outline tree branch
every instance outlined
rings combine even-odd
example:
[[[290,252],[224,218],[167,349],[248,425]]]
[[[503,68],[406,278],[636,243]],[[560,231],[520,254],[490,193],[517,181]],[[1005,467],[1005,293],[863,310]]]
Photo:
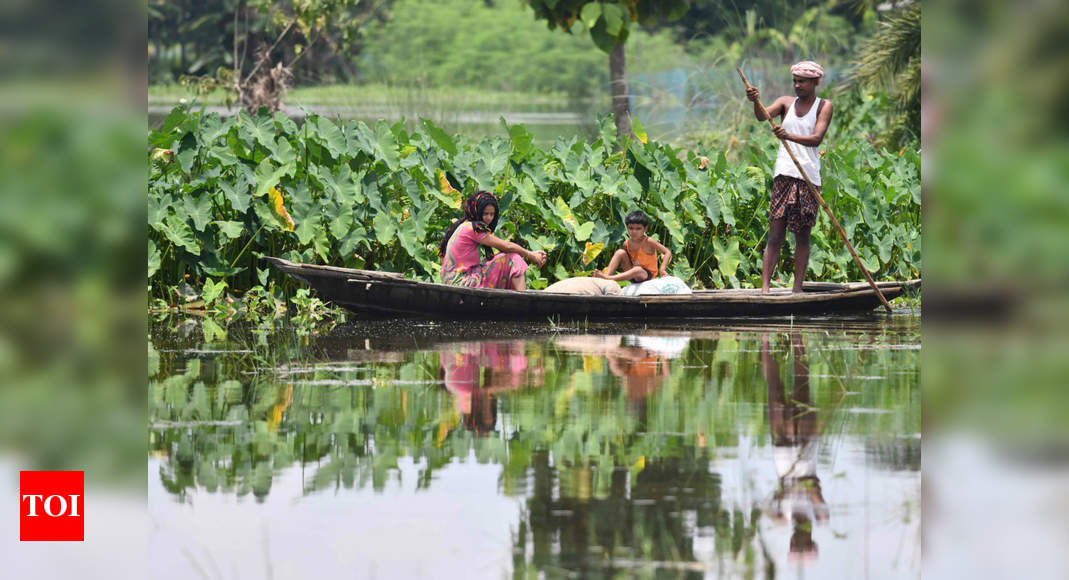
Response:
[[[276,39],[272,45],[267,49],[266,54],[270,54],[287,34],[298,20],[299,16],[294,16],[290,22],[280,35]],[[258,71],[263,60],[258,60],[257,64],[253,68],[249,75],[245,77],[243,83],[248,82]]]

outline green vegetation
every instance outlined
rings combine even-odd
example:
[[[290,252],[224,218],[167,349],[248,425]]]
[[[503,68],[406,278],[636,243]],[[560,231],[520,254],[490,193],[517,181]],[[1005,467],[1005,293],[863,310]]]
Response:
[[[633,139],[617,140],[611,118],[600,119],[600,135],[592,140],[560,139],[551,147],[539,149],[523,125],[504,126],[509,138],[472,139],[449,135],[428,120],[413,132],[381,121],[373,128],[352,121],[337,123],[313,114],[300,126],[281,114],[222,118],[176,108],[149,138],[148,280],[153,296],[166,299],[168,287],[224,280],[233,291],[268,285],[278,274],[259,266],[258,258],[271,254],[295,261],[387,270],[426,280],[437,279],[439,235],[458,214],[459,199],[478,188],[497,192],[502,204],[501,236],[519,238],[551,255],[546,267],[533,271],[533,287],[592,271],[599,263],[589,259],[624,240],[623,215],[638,207],[656,221],[650,232],[674,250],[673,273],[701,287],[751,286],[758,283],[774,148],[773,137],[752,122],[734,149],[709,153],[713,160],[708,171],[698,171],[695,155],[663,143]],[[824,195],[868,268],[880,279],[916,277],[920,267],[920,193],[918,152],[880,152],[861,139],[839,138],[829,145],[825,155]],[[814,231],[811,278],[832,281],[857,280],[862,276],[822,217]],[[875,98],[842,109],[841,130],[859,135],[878,127],[873,115]],[[441,174],[456,176],[462,193],[442,188]]]

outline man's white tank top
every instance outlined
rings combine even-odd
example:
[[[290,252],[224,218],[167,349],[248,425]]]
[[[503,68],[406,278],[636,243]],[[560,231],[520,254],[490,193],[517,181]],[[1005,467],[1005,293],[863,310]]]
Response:
[[[789,133],[808,136],[813,134],[817,119],[817,114],[822,98],[816,97],[814,102],[805,116],[799,118],[795,112],[795,105],[798,99],[793,102],[786,113],[782,126]],[[817,147],[807,147],[795,142],[789,141],[791,150],[805,171],[806,175],[814,185],[821,186],[819,153]],[[774,168],[774,176],[781,175],[802,179],[801,175],[781,142]]]

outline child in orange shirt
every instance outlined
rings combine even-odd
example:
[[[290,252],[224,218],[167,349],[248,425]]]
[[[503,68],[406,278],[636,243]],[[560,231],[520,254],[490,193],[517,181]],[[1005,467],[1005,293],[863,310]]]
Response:
[[[604,271],[594,270],[593,277],[617,281],[643,282],[661,276],[667,276],[667,266],[672,256],[671,251],[646,234],[649,226],[649,217],[641,211],[633,211],[625,217],[625,224],[630,238],[624,242],[623,248],[615,252],[608,266]],[[664,254],[659,268],[657,253]],[[613,275],[617,268],[621,268],[623,272]]]

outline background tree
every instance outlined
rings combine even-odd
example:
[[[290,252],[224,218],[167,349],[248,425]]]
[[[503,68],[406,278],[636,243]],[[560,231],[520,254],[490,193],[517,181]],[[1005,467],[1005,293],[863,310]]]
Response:
[[[641,25],[652,26],[660,22],[676,20],[683,16],[689,8],[689,0],[630,0],[608,1],[562,0],[526,0],[534,11],[536,19],[545,19],[550,29],[558,27],[571,34],[575,23],[580,22],[587,28],[594,43],[610,56],[610,89],[612,97],[612,105],[618,136],[631,135],[629,94],[626,76],[626,64],[624,45],[630,33],[632,21]]]
[[[241,105],[252,111],[262,105],[274,110],[281,104],[281,97],[291,79],[319,82],[356,77],[352,64],[353,56],[361,50],[368,21],[385,19],[393,0],[178,0],[174,1],[150,0],[148,11],[150,75],[152,82],[171,82],[178,79],[206,90],[221,86],[231,91]]]
[[[896,4],[897,8],[881,21],[877,31],[862,48],[855,62],[855,68],[850,77],[851,83],[888,91],[896,105],[883,140],[890,147],[900,147],[905,141],[917,139],[919,135],[921,100],[921,6],[919,0]],[[858,5],[859,10],[866,8],[872,0],[862,0]]]

